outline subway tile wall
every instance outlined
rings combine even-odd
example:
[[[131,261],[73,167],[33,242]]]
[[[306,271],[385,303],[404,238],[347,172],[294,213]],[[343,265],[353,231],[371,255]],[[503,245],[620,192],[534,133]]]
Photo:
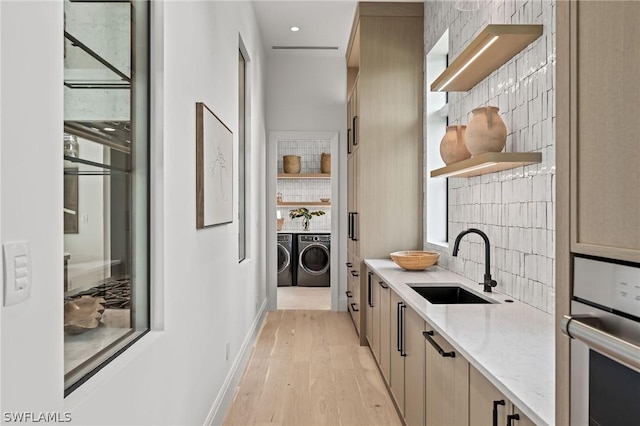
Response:
[[[310,222],[309,231],[330,232],[331,226],[331,211],[330,202],[323,205],[319,199],[331,197],[331,179],[278,179],[277,186],[277,192],[282,195],[282,202],[317,202],[319,205],[305,206],[311,211],[321,210],[326,214],[322,216],[314,216]],[[321,173],[321,153],[330,153],[330,139],[324,139],[302,140],[289,139],[277,141],[278,173],[284,173],[283,166],[283,155],[297,155],[301,157],[301,173]],[[298,232],[303,230],[303,223],[302,218],[290,219],[289,214],[290,210],[298,208],[298,206],[279,206],[278,211],[285,220],[282,231]]]
[[[449,94],[449,124],[467,124],[471,109],[485,105],[497,106],[508,132],[505,152],[542,152],[542,163],[472,178],[449,178],[448,203],[448,248],[429,243],[424,235],[425,249],[441,251],[440,265],[473,280],[481,281],[484,274],[484,245],[478,235],[465,235],[457,258],[450,255],[454,241],[459,232],[471,227],[479,228],[487,234],[491,243],[491,273],[498,283],[498,290],[548,313],[553,313],[555,308],[555,41],[555,1],[541,0],[515,1],[479,1],[480,10],[473,12],[460,12],[454,8],[455,1],[425,1],[425,56],[448,27],[450,40],[449,57],[454,59],[487,24],[544,24],[543,35],[523,51],[469,91]],[[426,91],[432,82],[425,82]]]

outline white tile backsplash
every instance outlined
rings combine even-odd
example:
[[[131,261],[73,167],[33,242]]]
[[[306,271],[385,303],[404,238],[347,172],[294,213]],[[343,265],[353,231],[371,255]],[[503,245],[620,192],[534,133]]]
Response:
[[[464,229],[475,227],[486,232],[491,242],[492,274],[497,280],[499,290],[546,312],[553,313],[555,300],[555,221],[554,217],[555,183],[555,0],[531,0],[523,1],[488,0],[480,2],[480,10],[473,12],[459,12],[454,7],[455,1],[425,1],[425,56],[448,27],[450,37],[449,56],[454,59],[487,24],[543,24],[543,35],[518,55],[467,92],[449,92],[449,124],[466,124],[472,109],[485,105],[498,106],[508,132],[505,152],[542,152],[542,163],[472,178],[449,178],[448,204],[449,212],[448,230],[449,250],[443,250],[441,246],[427,243],[425,234],[425,248],[442,252],[439,265],[479,282],[484,272],[484,249],[481,238],[471,234],[464,237],[457,259],[450,254],[456,236]],[[424,84],[427,91],[431,81]]]

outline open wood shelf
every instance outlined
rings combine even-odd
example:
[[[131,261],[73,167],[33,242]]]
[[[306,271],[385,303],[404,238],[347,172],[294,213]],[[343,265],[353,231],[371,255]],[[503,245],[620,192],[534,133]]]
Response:
[[[301,206],[299,207],[308,206],[330,206],[331,204],[330,202],[322,203],[324,202],[316,201],[302,201],[298,202],[277,202],[277,206],[289,206],[293,207],[294,206],[296,207]]]
[[[467,91],[520,52],[527,46],[542,35],[543,25],[537,24],[513,25],[509,24],[490,24],[463,50],[449,66],[431,85],[431,91]]]
[[[277,178],[280,179],[330,179],[332,174],[320,173],[315,174],[311,173],[296,174],[290,173],[292,174],[286,173],[278,173]]]
[[[538,152],[524,153],[492,153],[484,153],[463,161],[448,165],[448,166],[431,171],[431,177],[471,177],[510,169],[523,166],[539,163],[542,161],[542,154]]]

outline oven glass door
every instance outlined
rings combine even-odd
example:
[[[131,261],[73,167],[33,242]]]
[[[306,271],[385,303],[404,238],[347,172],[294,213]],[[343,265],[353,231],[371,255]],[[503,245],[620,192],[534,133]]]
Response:
[[[593,350],[589,350],[589,426],[605,426],[636,425],[640,424],[640,373],[629,368]]]

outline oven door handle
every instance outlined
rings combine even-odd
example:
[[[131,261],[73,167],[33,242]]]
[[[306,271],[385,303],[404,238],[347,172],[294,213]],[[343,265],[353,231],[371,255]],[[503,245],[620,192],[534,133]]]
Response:
[[[631,343],[602,330],[597,327],[600,322],[597,317],[589,315],[565,315],[561,321],[561,328],[562,332],[571,338],[579,340],[586,344],[589,347],[615,360],[626,364],[636,369],[640,369],[640,346]]]

